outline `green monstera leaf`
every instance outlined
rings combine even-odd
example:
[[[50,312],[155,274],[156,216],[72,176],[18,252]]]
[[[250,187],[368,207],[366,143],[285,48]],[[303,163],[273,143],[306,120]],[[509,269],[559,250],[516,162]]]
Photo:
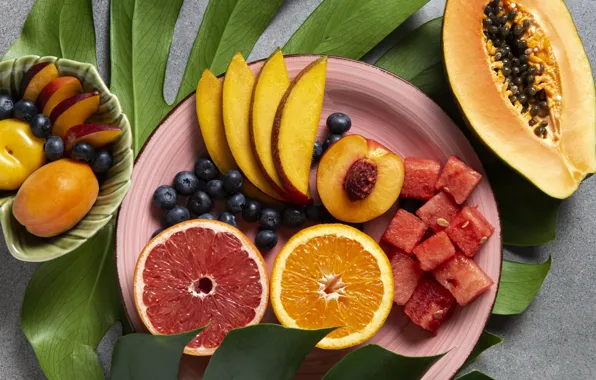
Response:
[[[260,324],[230,331],[224,339],[221,345],[214,354],[205,373],[204,380],[240,379],[251,380],[269,379],[284,380],[290,380],[294,378],[301,364],[317,343],[335,328],[312,330],[294,329],[272,324]],[[258,351],[255,347],[259,347]]]
[[[121,380],[176,379],[178,375],[179,364],[186,346],[203,328],[173,335],[155,335],[140,333],[130,334],[118,339],[114,349],[110,374],[111,380]]]
[[[427,0],[324,0],[315,10],[295,33],[283,48],[285,54],[298,54],[300,53],[336,55],[349,58],[358,59],[362,57],[410,16],[428,2]]]
[[[21,318],[23,332],[33,347],[41,367],[48,378],[52,380],[104,379],[104,376],[95,349],[110,326],[122,318],[123,314],[114,261],[113,238],[114,227],[109,224],[101,231],[79,248],[67,255],[41,265],[36,271],[28,286],[23,303]]]
[[[113,0],[111,8],[111,90],[120,98],[124,110],[131,122],[133,133],[133,149],[136,155],[158,124],[174,106],[167,104],[163,96],[163,89],[167,62],[175,25],[183,0]],[[257,2],[249,0],[211,0],[208,6],[195,42],[178,97],[179,100],[193,91],[204,68],[211,68],[218,72],[223,71],[236,51],[242,51],[247,57],[260,35],[282,3],[280,0],[264,0]]]
[[[503,262],[501,280],[492,314],[507,315],[520,314],[528,307],[540,289],[550,269],[552,261],[550,257],[547,261],[541,264],[528,264],[515,262],[506,260]]]
[[[52,56],[60,58],[67,58],[96,65],[95,36],[91,0],[43,0],[36,1],[27,18],[20,37],[3,56],[2,60],[14,59],[27,55]]]
[[[371,344],[363,347],[348,354],[340,361],[324,376],[323,380],[391,380],[396,378],[396,374],[399,374],[399,379],[404,380],[416,380],[421,378],[424,374],[437,360],[441,358],[444,354],[427,357],[408,357],[396,354],[377,345]]]

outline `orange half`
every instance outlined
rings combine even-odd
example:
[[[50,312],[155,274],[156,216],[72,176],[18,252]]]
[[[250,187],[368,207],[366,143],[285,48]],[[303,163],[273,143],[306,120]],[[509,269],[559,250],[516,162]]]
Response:
[[[307,329],[317,329],[331,327],[339,327],[318,343],[317,347],[325,349],[341,349],[359,344],[370,338],[381,328],[391,309],[393,301],[393,280],[390,262],[383,251],[373,239],[357,229],[341,224],[323,224],[305,229],[292,237],[279,253],[274,264],[271,280],[271,304],[280,323],[287,327]]]

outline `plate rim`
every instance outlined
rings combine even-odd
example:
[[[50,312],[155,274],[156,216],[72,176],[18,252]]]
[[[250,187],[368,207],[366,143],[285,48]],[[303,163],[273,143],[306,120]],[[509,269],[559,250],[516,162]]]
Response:
[[[388,75],[398,80],[413,89],[428,100],[436,105],[445,116],[450,119],[455,126],[458,127],[458,131],[464,138],[480,162],[481,168],[490,189],[490,196],[496,206],[498,223],[499,227],[501,227],[501,219],[497,201],[493,190],[481,160],[473,146],[469,140],[453,120],[450,115],[445,112],[441,106],[420,89],[405,79],[387,70],[370,63],[349,58],[334,55],[316,54],[284,54],[284,60],[291,58],[298,58],[311,57],[315,59],[323,56],[327,56],[329,61],[336,60],[349,62],[351,64],[360,65],[377,70],[382,74]],[[136,330],[132,322],[124,301],[123,290],[118,271],[118,227],[120,220],[120,211],[124,202],[122,202],[118,209],[118,213],[115,219],[114,238],[114,254],[116,269],[117,281],[121,300],[126,318],[126,322],[134,333]],[[166,115],[157,125],[151,133],[134,159],[133,172],[134,175],[134,168],[150,141],[167,120],[173,115],[182,104],[186,102],[197,93],[195,89],[179,101]],[[496,287],[495,291],[495,295],[491,304],[490,311],[482,323],[482,331],[475,340],[474,347],[480,339],[491,316],[501,283],[503,262],[503,250],[504,246],[502,232],[502,228],[499,229],[500,248],[499,253],[500,261],[498,278],[495,282]],[[452,378],[467,365],[465,359],[460,366],[452,372],[448,374],[448,378]],[[265,62],[268,57],[252,61],[246,63],[250,67]],[[443,354],[444,355],[432,364],[425,373],[452,351],[454,346]],[[218,80],[225,76],[225,72],[217,76]],[[467,357],[473,352],[472,348]],[[459,110],[459,105],[456,101]]]

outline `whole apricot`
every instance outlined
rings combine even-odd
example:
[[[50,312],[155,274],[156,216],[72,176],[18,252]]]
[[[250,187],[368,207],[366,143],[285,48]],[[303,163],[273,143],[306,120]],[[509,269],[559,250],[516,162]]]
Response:
[[[86,164],[69,159],[62,159],[43,166],[28,177],[19,190],[13,204],[13,214],[19,223],[26,227],[29,232],[40,237],[53,237],[71,229],[89,212],[96,200],[99,190],[99,184],[91,168]]]

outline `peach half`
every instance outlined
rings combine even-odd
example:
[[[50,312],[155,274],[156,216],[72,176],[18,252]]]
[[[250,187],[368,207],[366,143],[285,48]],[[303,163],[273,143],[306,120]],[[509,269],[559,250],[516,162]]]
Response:
[[[385,213],[396,201],[402,188],[404,176],[404,166],[401,158],[376,141],[357,135],[350,135],[341,139],[330,147],[320,161],[317,174],[317,190],[324,205],[333,216],[341,221],[353,223],[363,223],[371,220]]]
[[[21,81],[20,93],[24,99],[30,100],[35,102],[37,99],[40,93],[50,82],[59,77],[59,73],[57,68],[54,63],[48,62],[42,62],[31,67],[24,75]]]
[[[37,99],[37,109],[47,116],[49,116],[54,108],[64,100],[75,95],[83,92],[82,86],[80,82],[76,77],[68,76],[60,77],[53,80],[47,85],[43,89],[40,93]]]
[[[115,126],[107,124],[80,124],[69,129],[64,138],[65,147],[68,152],[72,147],[72,145],[78,142],[86,142],[97,148],[101,148],[110,144],[114,141],[121,135],[122,131],[121,129]]]
[[[64,138],[69,129],[77,125],[82,124],[90,117],[98,111],[100,102],[100,96],[99,92],[91,92],[72,96],[64,100],[57,105],[50,114],[50,118],[53,124],[52,134]]]

